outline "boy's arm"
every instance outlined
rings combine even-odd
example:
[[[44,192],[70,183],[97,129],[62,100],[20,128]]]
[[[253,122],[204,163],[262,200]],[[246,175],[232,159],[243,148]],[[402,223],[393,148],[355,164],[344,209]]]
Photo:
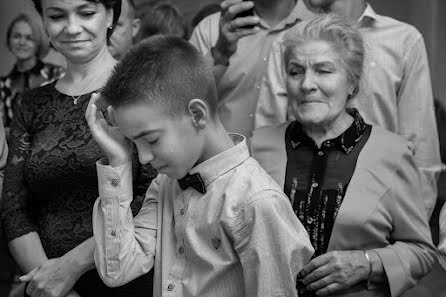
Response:
[[[314,251],[304,228],[293,212],[289,201],[284,194],[273,190],[267,190],[257,194],[246,203],[235,221],[233,233],[234,239],[234,247],[239,255],[243,270],[243,274],[247,296],[297,296],[296,287],[296,278],[297,274],[311,258]]]
[[[137,216],[133,218],[130,204],[133,198],[132,179],[132,142],[119,132],[118,127],[108,124],[99,108],[107,105],[99,94],[92,94],[85,116],[93,137],[107,156],[108,164],[101,159],[97,164],[99,196],[94,206],[93,213],[93,230],[96,243],[96,248],[94,258],[98,272],[106,285],[114,287],[122,285],[149,271],[153,266],[156,243],[157,211],[158,183],[154,181],[147,191],[145,200]],[[110,122],[114,125],[114,113],[112,107],[107,107]]]
[[[96,243],[94,258],[98,272],[105,284],[111,287],[121,286],[146,273],[153,267],[156,243],[158,178],[154,180],[147,191],[145,200],[137,216],[133,218],[130,206],[132,199],[132,171],[130,162],[117,167],[112,167],[104,164],[102,159],[97,164],[99,191],[99,197],[94,205],[93,214],[93,230]]]

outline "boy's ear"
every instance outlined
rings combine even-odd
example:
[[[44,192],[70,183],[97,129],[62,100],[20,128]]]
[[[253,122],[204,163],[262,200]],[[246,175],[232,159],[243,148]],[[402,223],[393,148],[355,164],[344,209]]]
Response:
[[[206,126],[209,120],[209,110],[207,105],[203,100],[195,98],[196,99],[191,99],[188,104],[188,112],[191,117],[194,126],[200,129],[204,129]]]

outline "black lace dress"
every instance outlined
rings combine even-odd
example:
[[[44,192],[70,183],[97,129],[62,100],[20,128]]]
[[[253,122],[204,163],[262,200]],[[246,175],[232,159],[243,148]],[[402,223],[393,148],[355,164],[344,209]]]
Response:
[[[61,256],[92,236],[92,211],[93,205],[98,196],[96,169],[95,162],[104,155],[93,139],[84,116],[90,94],[83,95],[75,106],[72,98],[57,91],[54,83],[24,93],[18,102],[11,128],[11,143],[4,183],[3,198],[1,202],[1,223],[8,241],[34,231],[38,232],[47,256],[52,258]],[[150,273],[120,288],[111,289],[102,284],[96,270],[92,270],[81,277],[74,288],[82,297],[91,296],[152,296],[152,274]],[[142,205],[145,192],[151,181],[156,175],[156,171],[149,166],[140,166],[135,152],[133,164],[134,198],[132,209],[135,214]]]

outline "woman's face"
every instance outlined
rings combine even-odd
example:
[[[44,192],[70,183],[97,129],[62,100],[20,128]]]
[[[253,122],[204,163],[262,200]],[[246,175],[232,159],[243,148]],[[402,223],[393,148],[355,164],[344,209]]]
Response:
[[[292,111],[295,117],[303,126],[324,127],[330,127],[339,117],[345,111],[345,107],[348,95],[352,93],[353,88],[349,81],[340,56],[330,43],[323,41],[310,41],[303,42],[294,47],[286,66],[286,85]]]
[[[11,31],[9,42],[9,48],[12,54],[19,60],[28,60],[36,56],[37,46],[33,36],[33,32],[31,26],[25,21],[20,21],[15,23]]]
[[[103,4],[84,0],[42,0],[42,6],[45,29],[48,33],[51,42],[55,49],[65,56],[70,61],[88,61],[95,57],[106,46],[107,36],[107,29],[112,23],[112,19],[113,15],[112,10],[107,10]]]

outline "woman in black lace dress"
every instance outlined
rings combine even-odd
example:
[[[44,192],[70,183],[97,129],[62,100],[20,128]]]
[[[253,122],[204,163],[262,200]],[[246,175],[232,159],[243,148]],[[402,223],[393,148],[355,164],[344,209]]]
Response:
[[[55,49],[67,58],[67,71],[64,77],[50,84],[24,93],[18,101],[11,128],[10,153],[5,177],[3,197],[1,204],[1,222],[8,240],[10,250],[23,272],[29,274],[21,279],[28,282],[27,295],[35,296],[152,296],[152,275],[148,274],[120,288],[108,288],[103,284],[94,268],[93,256],[95,245],[92,235],[92,207],[98,195],[95,162],[103,156],[100,149],[94,142],[84,117],[85,110],[91,93],[101,89],[116,62],[107,51],[107,39],[112,32],[120,13],[121,0],[34,0],[35,6],[43,18],[45,28]],[[156,174],[152,167],[140,166],[135,155],[134,183],[135,197],[132,207],[136,213],[143,202],[145,190]]]

